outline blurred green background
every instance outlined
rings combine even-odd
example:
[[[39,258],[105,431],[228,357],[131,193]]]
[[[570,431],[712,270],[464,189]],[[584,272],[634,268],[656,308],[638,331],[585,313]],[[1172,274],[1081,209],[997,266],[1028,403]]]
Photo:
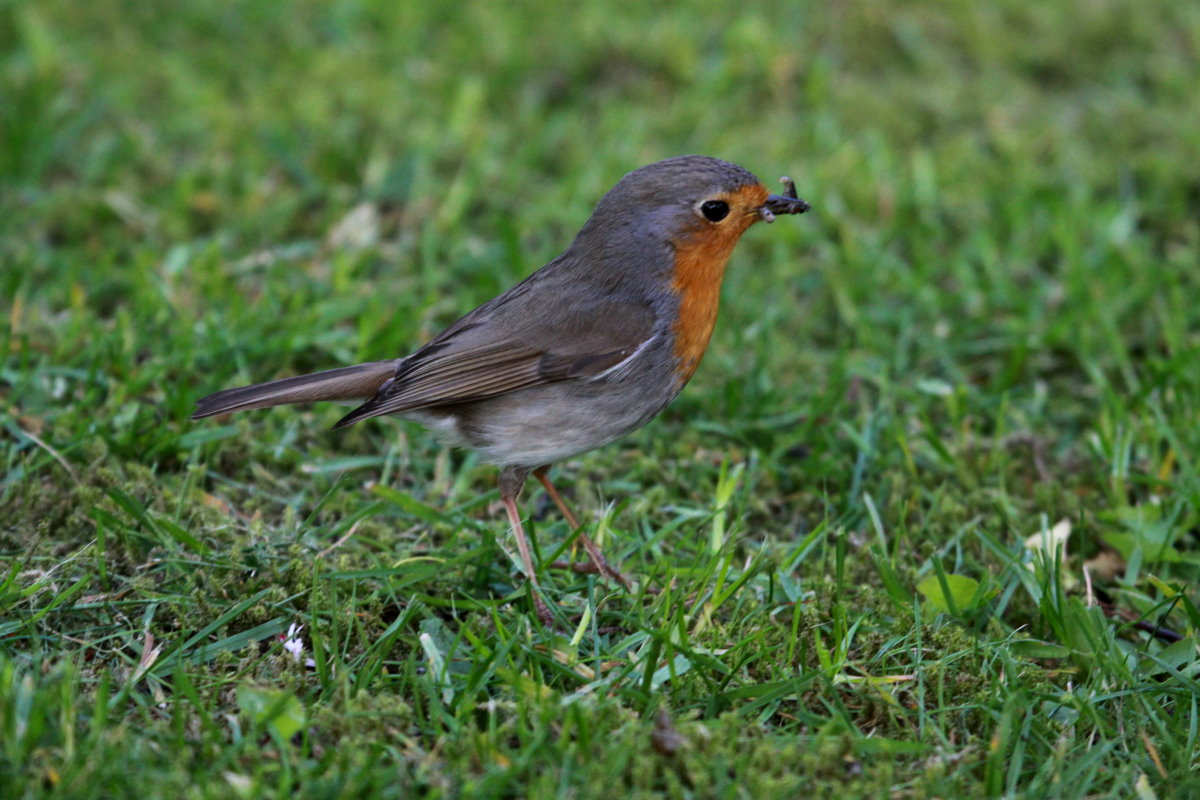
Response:
[[[0,795],[23,796],[374,794],[772,796],[1186,796],[1195,790],[1196,614],[1200,304],[1200,4],[1158,1],[802,3],[464,2],[33,2],[0,1],[0,504],[0,759]],[[219,388],[404,353],[560,252],[601,195],[629,169],[686,152],[742,163],[768,183],[790,174],[815,213],[754,228],[733,255],[714,343],[691,386],[661,419],[621,443],[560,465],[561,483],[625,569],[662,592],[625,595],[587,578],[546,574],[576,633],[536,628],[495,506],[494,469],[388,420],[330,435],[339,408],[290,409],[190,424],[193,400]],[[546,562],[571,536],[533,491],[526,499]],[[1025,540],[1065,519],[1073,526],[1065,557],[1041,561]],[[681,747],[648,748],[660,709],[675,718]],[[300,623],[311,670],[281,651],[278,637]]]

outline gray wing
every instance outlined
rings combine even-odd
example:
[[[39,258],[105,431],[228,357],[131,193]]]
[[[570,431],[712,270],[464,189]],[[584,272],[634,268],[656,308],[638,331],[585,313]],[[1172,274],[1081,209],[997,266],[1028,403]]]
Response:
[[[614,297],[565,303],[547,309],[532,300],[539,292],[520,292],[503,302],[485,305],[460,320],[416,353],[401,362],[394,377],[383,385],[372,399],[340,420],[335,427],[344,427],[366,418],[429,407],[474,401],[527,388],[595,376],[625,360],[654,334],[656,315],[650,304],[637,297]]]

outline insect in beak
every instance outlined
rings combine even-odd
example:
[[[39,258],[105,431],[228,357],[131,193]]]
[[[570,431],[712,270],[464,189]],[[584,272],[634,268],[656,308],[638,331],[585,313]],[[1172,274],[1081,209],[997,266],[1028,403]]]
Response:
[[[770,194],[764,204],[759,210],[760,218],[769,223],[775,220],[775,214],[801,214],[811,209],[810,204],[798,197],[794,182],[784,175],[780,180],[786,187],[784,195]]]

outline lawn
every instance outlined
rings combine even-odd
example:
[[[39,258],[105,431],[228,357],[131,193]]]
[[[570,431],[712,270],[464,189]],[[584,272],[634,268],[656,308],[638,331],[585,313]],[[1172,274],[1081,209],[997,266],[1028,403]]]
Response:
[[[1169,0],[725,4],[485,2],[95,2],[8,0],[0,9],[0,798],[255,797],[1187,798],[1200,795],[1200,161],[1200,4]],[[406,353],[561,251],[603,193],[630,169],[683,152],[718,156],[746,166],[770,184],[787,173],[815,211],[751,229],[732,258],[713,344],[689,388],[657,421],[615,444],[556,465],[557,482],[636,591],[548,566],[579,549],[574,534],[531,481],[523,505],[559,630],[538,623],[498,498],[495,467],[440,445],[420,426],[384,418],[331,433],[345,407],[321,404],[189,421],[195,399],[222,388]]]

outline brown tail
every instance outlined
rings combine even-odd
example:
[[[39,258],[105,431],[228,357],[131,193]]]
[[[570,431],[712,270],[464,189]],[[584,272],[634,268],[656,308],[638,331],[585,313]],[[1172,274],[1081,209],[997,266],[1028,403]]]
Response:
[[[206,396],[198,401],[191,419],[196,419],[238,411],[269,407],[286,404],[333,400],[352,400],[371,398],[383,383],[394,375],[398,362],[394,360],[372,362],[222,391]]]

